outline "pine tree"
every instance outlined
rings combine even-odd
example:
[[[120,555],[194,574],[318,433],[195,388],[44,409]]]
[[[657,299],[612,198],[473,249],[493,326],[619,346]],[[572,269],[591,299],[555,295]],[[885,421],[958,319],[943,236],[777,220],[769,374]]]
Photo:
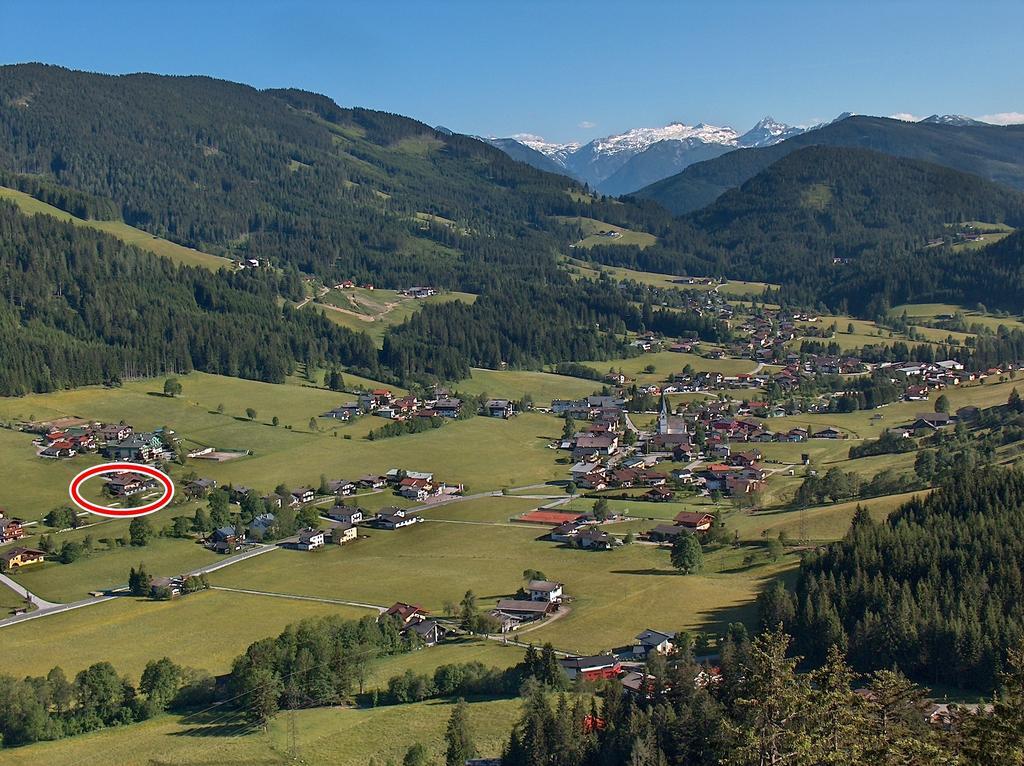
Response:
[[[791,640],[781,629],[760,634],[754,641],[739,697],[736,701],[737,720],[729,726],[738,744],[728,763],[738,766],[777,766],[801,762],[810,750],[811,741],[806,729],[805,712],[808,701],[808,690],[806,681],[794,672],[799,658],[790,658],[786,656]]]
[[[464,699],[460,698],[455,706],[449,719],[446,731],[446,766],[463,766],[467,760],[476,756],[476,749],[473,742],[469,722],[469,706]]]

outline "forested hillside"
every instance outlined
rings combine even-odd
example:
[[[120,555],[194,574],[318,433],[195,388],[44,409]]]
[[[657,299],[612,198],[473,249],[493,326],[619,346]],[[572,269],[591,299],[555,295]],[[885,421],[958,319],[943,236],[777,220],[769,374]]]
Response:
[[[590,260],[665,273],[720,276],[783,283],[780,300],[874,314],[911,299],[982,300],[1006,308],[1021,301],[1020,238],[1011,237],[994,258],[983,250],[964,253],[945,245],[924,249],[929,240],[947,232],[946,224],[969,220],[1024,224],[1024,196],[974,175],[859,149],[811,146],[786,155],[705,209],[676,220],[654,201],[604,199],[564,176],[537,171],[480,140],[440,131],[406,117],[337,105],[323,96],[295,90],[263,90],[203,77],[106,76],[40,65],[4,66],[0,80],[0,181],[84,218],[118,219],[185,245],[220,255],[256,257],[271,264],[273,276],[186,276],[248,289],[266,320],[278,314],[278,298],[299,302],[307,295],[303,275],[329,285],[346,278],[391,287],[427,284],[476,293],[476,303],[429,305],[387,334],[379,361],[361,338],[318,335],[328,351],[274,351],[275,363],[220,360],[193,349],[139,365],[122,356],[129,344],[83,314],[74,333],[51,312],[40,317],[41,326],[66,333],[77,343],[111,343],[101,368],[93,363],[68,376],[69,364],[37,364],[13,377],[9,390],[45,388],[185,366],[278,380],[284,358],[347,358],[350,365],[398,380],[463,377],[473,365],[529,367],[581,358],[598,359],[623,355],[622,332],[643,327],[637,300],[607,283],[573,279],[559,263],[581,232],[563,221],[584,218],[654,235],[658,241],[644,248],[618,244],[589,248]],[[973,169],[1014,179],[1014,164],[1008,157],[1019,134],[1009,128],[967,133],[932,124],[929,155],[974,157]],[[886,149],[898,153],[913,143],[901,122],[850,119],[813,134],[890,136]],[[79,261],[66,263],[64,295],[87,290],[93,278]],[[140,295],[123,295],[106,305],[135,314],[151,313]],[[20,320],[22,340],[34,315],[13,298],[7,312]],[[74,246],[95,247],[84,234]]]
[[[42,216],[24,216],[10,203],[0,201],[0,283],[4,292],[0,307],[0,394],[7,395],[113,381],[126,377],[198,370],[281,383],[297,361],[344,364],[376,371],[376,350],[367,336],[337,326],[311,310],[278,309],[279,278],[272,272],[245,271],[231,274],[194,267],[180,267],[100,233]]]
[[[409,118],[361,109],[344,109],[322,96],[295,90],[264,90],[204,77],[107,76],[38,65],[3,66],[0,81],[0,169],[31,174],[114,202],[126,222],[171,240],[217,254],[237,253],[270,260],[275,266],[291,265],[327,280],[353,279],[397,287],[415,283],[437,284],[476,292],[496,279],[494,264],[513,262],[523,268],[538,268],[561,239],[523,241],[524,229],[550,229],[549,215],[595,215],[594,203],[577,201],[581,187],[568,179],[535,170],[477,139],[440,132]],[[597,217],[618,215],[609,204]]]
[[[964,126],[929,123],[915,123],[879,117],[851,116],[768,147],[737,150],[714,159],[692,165],[677,175],[664,179],[636,192],[635,196],[651,199],[678,214],[694,211],[707,206],[729,189],[735,188],[787,155],[802,148],[818,145],[869,149],[900,157],[923,160],[980,176],[1019,190],[1024,190],[1024,125],[1001,126],[987,125]]]
[[[863,669],[895,665],[922,682],[952,684],[987,691],[995,686],[997,673],[1005,667],[1006,653],[1024,637],[1021,571],[1024,565],[1024,473],[999,469],[970,469],[956,470],[947,486],[925,498],[911,500],[882,524],[873,523],[868,515],[859,513],[847,538],[804,561],[797,589],[797,608],[794,629],[800,640],[800,650],[814,661],[820,661],[833,642],[847,650],[854,665]]]
[[[716,274],[783,284],[783,297],[802,305],[826,304],[831,307],[874,315],[892,305],[916,299],[989,300],[992,296],[1007,308],[1020,300],[1020,276],[1013,272],[1012,257],[988,258],[982,249],[968,256],[944,244],[928,245],[948,233],[947,224],[976,220],[1005,223],[1016,227],[1024,223],[1024,195],[975,176],[925,162],[897,158],[869,150],[829,147],[809,147],[790,154],[704,209],[683,217],[655,246],[644,248],[591,248],[593,260],[661,272],[688,274]],[[993,284],[1007,287],[992,292]]]

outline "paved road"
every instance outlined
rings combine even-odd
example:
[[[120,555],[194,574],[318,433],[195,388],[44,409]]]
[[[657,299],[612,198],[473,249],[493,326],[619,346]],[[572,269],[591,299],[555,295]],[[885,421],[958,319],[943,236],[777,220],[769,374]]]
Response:
[[[0,620],[0,628],[17,623],[52,615],[105,602],[125,594],[126,586],[118,586],[108,589],[103,596],[94,597],[64,604],[49,602],[27,591],[24,587],[5,575],[0,575],[0,582],[23,596],[28,594],[38,608],[25,614],[11,616]],[[195,575],[209,573],[268,552],[276,549],[276,545],[261,545],[255,548],[196,569],[187,574]]]
[[[51,604],[45,608],[40,608],[24,614],[13,616],[0,620],[0,628],[26,621],[64,612],[96,604],[116,598],[115,596],[105,595],[106,596],[95,597],[65,604]]]
[[[7,575],[0,574],[0,583],[2,583],[23,597],[26,598],[39,609],[45,609],[59,606],[59,604],[47,601],[29,591],[23,586]]]

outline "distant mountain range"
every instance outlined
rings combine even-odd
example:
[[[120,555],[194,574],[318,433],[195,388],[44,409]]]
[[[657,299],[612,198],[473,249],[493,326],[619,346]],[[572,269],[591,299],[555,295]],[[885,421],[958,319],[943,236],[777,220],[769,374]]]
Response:
[[[653,199],[676,214],[698,210],[710,204],[726,191],[735,188],[792,152],[811,145],[864,148],[903,158],[922,160],[980,176],[1019,190],[1024,190],[1024,125],[997,126],[954,115],[929,117],[917,123],[887,118],[851,115],[772,145],[729,152],[711,160],[690,165],[678,174],[663,179],[635,192],[636,196]]]
[[[809,132],[857,116],[845,111],[831,122],[808,127],[787,125],[767,116],[742,135],[730,127],[719,127],[702,123],[692,126],[679,122],[658,128],[637,128],[582,144],[550,142],[534,134],[519,134],[504,138],[482,139],[506,152],[510,156],[544,171],[561,173],[587,183],[597,191],[614,196],[629,194],[676,175],[693,165],[717,158],[739,149],[755,149],[775,146],[790,139],[803,136],[800,147],[818,142],[806,136]],[[932,114],[916,123],[894,120],[907,125],[933,125],[955,127],[995,127],[968,116]],[[715,199],[704,194],[697,197],[705,204]],[[887,147],[852,143],[884,151]],[[941,159],[925,155],[921,158],[937,161]],[[687,203],[686,209],[696,209]]]
[[[586,143],[553,143],[533,134],[520,134],[505,138],[483,139],[514,157],[543,170],[563,173],[589,184],[598,191],[615,196],[628,193],[680,171],[693,163],[713,158],[737,148],[768,146],[805,132],[807,128],[786,125],[767,116],[742,135],[731,127],[721,127],[700,123],[691,126],[680,122],[657,128],[637,128]]]

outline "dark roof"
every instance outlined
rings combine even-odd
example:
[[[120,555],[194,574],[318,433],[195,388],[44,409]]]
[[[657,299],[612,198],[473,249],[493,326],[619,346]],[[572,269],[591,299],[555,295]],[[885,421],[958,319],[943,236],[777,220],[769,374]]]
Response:
[[[497,607],[497,611],[508,612],[541,613],[546,613],[552,608],[548,602],[511,599],[503,599],[498,602]]]
[[[613,667],[619,664],[619,660],[611,655],[598,655],[590,656],[559,659],[559,663],[563,668],[583,671],[593,669]]]

